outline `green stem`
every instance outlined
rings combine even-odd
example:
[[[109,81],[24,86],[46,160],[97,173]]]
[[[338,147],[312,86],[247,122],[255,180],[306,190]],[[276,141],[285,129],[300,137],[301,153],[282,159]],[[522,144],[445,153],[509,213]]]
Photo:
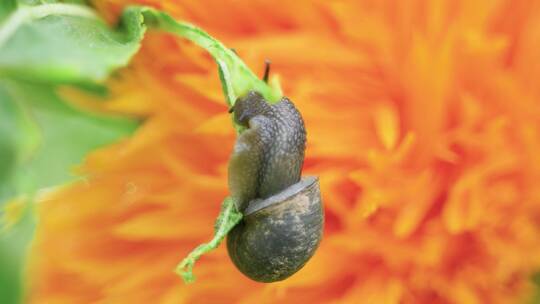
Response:
[[[271,86],[256,76],[235,53],[201,29],[188,23],[176,21],[170,16],[162,12],[146,7],[133,7],[128,9],[139,10],[143,17],[141,21],[149,27],[171,33],[189,40],[203,48],[212,55],[218,66],[219,74],[226,101],[229,107],[233,106],[238,97],[245,95],[250,90],[256,91],[263,95],[271,104],[277,102],[283,97],[279,85]],[[236,210],[235,204],[231,198],[226,198],[222,205],[222,209],[215,225],[215,234],[212,240],[195,248],[176,268],[176,273],[180,275],[187,284],[195,280],[192,270],[197,260],[204,254],[218,247],[231,229],[242,220],[242,214]],[[233,124],[239,132],[240,126]]]
[[[228,196],[223,202],[221,211],[215,225],[215,234],[212,240],[207,243],[202,244],[195,248],[176,268],[175,272],[182,277],[185,283],[189,283],[194,282],[195,278],[192,272],[194,266],[196,262],[202,255],[207,253],[212,250],[217,248],[232,228],[241,221],[242,217],[241,213],[237,211],[233,199]]]
[[[270,86],[262,80],[257,77],[233,51],[201,29],[188,23],[177,21],[167,14],[148,8],[139,8],[141,9],[145,22],[150,28],[154,28],[171,33],[189,40],[203,48],[212,55],[218,65],[223,88],[229,106],[233,105],[238,97],[245,95],[248,91],[253,90],[260,93],[271,103],[277,102],[281,99],[282,95],[280,88]]]

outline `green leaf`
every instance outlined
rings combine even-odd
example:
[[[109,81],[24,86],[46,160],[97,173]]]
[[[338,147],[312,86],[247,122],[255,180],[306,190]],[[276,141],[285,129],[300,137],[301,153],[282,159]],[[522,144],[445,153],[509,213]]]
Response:
[[[88,7],[72,4],[55,3],[31,6],[21,6],[4,21],[0,28],[0,74],[41,81],[65,83],[98,82],[102,81],[115,69],[125,66],[140,47],[140,42],[146,29],[139,14],[125,15],[117,29],[112,30]]]
[[[138,48],[144,32],[143,24],[126,20],[127,24],[136,27],[134,33],[122,26],[116,31],[112,31],[89,9],[80,5],[59,4],[52,0],[19,0],[19,9],[15,0],[0,0],[0,103],[0,299],[3,304],[14,304],[23,302],[24,287],[22,271],[28,246],[33,234],[35,223],[33,212],[32,198],[39,189],[58,185],[76,177],[71,170],[91,151],[129,134],[136,128],[136,122],[123,118],[107,117],[82,111],[66,103],[57,96],[53,86],[34,84],[7,78],[6,76],[52,83],[73,83],[83,88],[102,92],[101,87],[92,82],[104,79],[113,69],[125,65]],[[13,206],[24,211],[20,214],[9,214]],[[5,202],[18,197],[17,204]],[[82,4],[82,0],[61,1]],[[64,15],[53,15],[57,12]]]
[[[84,6],[58,3],[40,5],[19,7],[0,27],[0,73],[20,77],[52,82],[67,82],[74,83],[103,81],[110,72],[119,67],[125,66],[138,49],[147,27],[171,33],[192,41],[208,51],[216,60],[228,104],[233,105],[237,97],[244,95],[250,90],[258,91],[270,102],[277,102],[282,96],[279,87],[271,87],[254,75],[235,53],[201,29],[187,23],[176,21],[166,13],[146,7],[135,6],[127,8],[123,13],[118,29],[110,30],[101,19],[95,15],[93,11]]]
[[[18,223],[13,227],[7,231],[1,231],[0,236],[0,298],[3,304],[15,304],[23,302],[24,286],[23,281],[24,281],[22,269],[24,269],[25,258],[29,243],[33,235],[35,220],[31,212],[31,208],[27,205]]]
[[[79,110],[61,100],[51,86],[32,84],[0,78],[0,104],[2,108],[2,126],[0,134],[7,135],[0,140],[0,149],[7,157],[0,164],[12,172],[7,183],[5,177],[0,185],[0,198],[8,198],[12,194],[30,193],[35,190],[60,184],[71,178],[75,177],[71,172],[72,166],[78,163],[88,152],[128,135],[134,130],[137,124],[131,120],[123,118],[102,116]],[[15,158],[15,163],[7,160]],[[17,170],[12,170],[15,164]]]
[[[35,222],[32,213],[32,204],[21,204],[23,211],[19,222],[6,230],[8,215],[5,203],[13,198],[20,198],[21,202],[31,202],[34,195],[39,189],[58,185],[76,177],[72,172],[73,166],[79,163],[91,151],[131,134],[137,125],[133,120],[124,118],[103,116],[82,111],[68,104],[59,98],[52,86],[33,84],[0,78],[0,270],[0,298],[5,304],[18,303],[22,300],[22,272],[28,244],[32,236]]]
[[[0,22],[1,22],[11,13],[16,9],[17,5],[17,4],[16,0],[3,0],[1,1],[0,2]]]

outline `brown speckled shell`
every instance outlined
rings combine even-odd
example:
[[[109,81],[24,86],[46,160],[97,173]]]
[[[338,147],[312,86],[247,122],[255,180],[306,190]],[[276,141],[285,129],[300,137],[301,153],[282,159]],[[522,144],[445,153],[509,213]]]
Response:
[[[279,193],[264,200],[256,200],[251,202],[245,212],[243,221],[234,228],[228,235],[227,246],[230,257],[239,270],[251,279],[261,282],[273,282],[285,279],[300,270],[312,256],[316,250],[321,240],[324,222],[324,216],[318,177],[305,177],[299,182]]]

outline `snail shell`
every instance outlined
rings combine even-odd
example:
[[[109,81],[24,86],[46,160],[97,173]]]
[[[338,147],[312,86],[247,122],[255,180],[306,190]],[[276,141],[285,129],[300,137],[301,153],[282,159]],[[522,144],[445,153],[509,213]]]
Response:
[[[311,257],[321,241],[324,217],[318,180],[315,176],[301,179],[301,170],[304,158],[306,134],[302,117],[291,101],[285,97],[275,105],[268,104],[261,95],[255,92],[250,92],[244,97],[238,99],[233,108],[235,121],[246,128],[239,136],[229,163],[229,189],[238,209],[245,217],[228,235],[227,246],[230,257],[240,271],[255,281],[268,282],[283,280],[298,271]]]
[[[264,200],[253,200],[245,211],[243,221],[229,233],[227,241],[228,252],[233,262],[240,271],[251,279],[261,282],[271,282],[283,280],[301,269],[316,251],[322,237],[322,230],[324,218],[318,181],[318,177],[305,177],[299,182],[289,187],[285,190]]]

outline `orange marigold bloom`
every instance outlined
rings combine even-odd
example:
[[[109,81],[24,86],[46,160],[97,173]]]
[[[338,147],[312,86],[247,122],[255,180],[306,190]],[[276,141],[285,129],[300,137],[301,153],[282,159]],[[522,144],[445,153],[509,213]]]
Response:
[[[540,268],[540,107],[540,4],[536,1],[292,1],[280,4],[272,1],[93,0],[95,7],[112,22],[125,5],[136,3],[154,6],[198,25],[237,50],[248,65],[261,72],[265,57],[273,60],[273,71],[280,74],[284,90],[303,113],[309,135],[304,172],[320,176],[326,211],[325,235],[319,251],[304,269],[286,281],[274,284],[253,283],[241,275],[229,260],[224,246],[200,260],[195,269],[197,283],[185,286],[173,272],[175,265],[196,245],[209,239],[223,198],[227,195],[226,168],[234,137],[220,89],[215,65],[207,54],[187,42],[160,33],[149,33],[131,67],[108,81],[113,94],[105,109],[148,117],[134,137],[91,154],[80,169],[88,178],[49,195],[40,205],[40,219],[30,270],[32,282],[30,298],[33,303],[459,303],[519,303],[531,294],[530,275]],[[89,97],[68,90],[64,94],[76,102],[96,106]]]

